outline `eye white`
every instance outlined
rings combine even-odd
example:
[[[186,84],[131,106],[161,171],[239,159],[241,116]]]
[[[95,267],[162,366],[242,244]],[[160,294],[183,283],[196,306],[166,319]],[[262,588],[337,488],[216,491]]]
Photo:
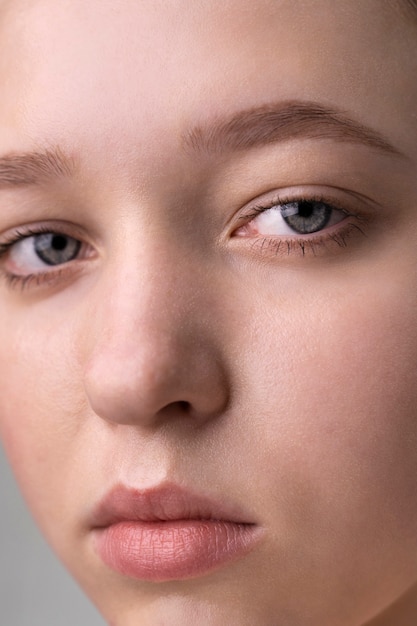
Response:
[[[72,260],[78,255],[81,243],[69,236],[51,232],[25,237],[11,246],[9,254],[9,259],[12,264],[15,271],[23,273],[28,272],[34,272],[52,268]],[[61,244],[54,247],[54,242]]]
[[[298,211],[297,202],[290,202],[283,204],[278,204],[258,214],[251,222],[251,228],[255,228],[257,233],[263,235],[276,235],[280,236],[285,235],[303,235],[302,233],[298,232],[289,225],[284,218],[297,215]],[[320,232],[325,229],[340,222],[345,219],[347,214],[343,211],[332,207],[328,205],[331,209],[331,215],[324,228],[320,229],[314,232]],[[304,235],[310,234],[307,231]]]

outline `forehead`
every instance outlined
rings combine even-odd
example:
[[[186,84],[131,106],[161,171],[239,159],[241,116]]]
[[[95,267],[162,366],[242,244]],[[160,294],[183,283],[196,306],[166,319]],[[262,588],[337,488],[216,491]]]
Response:
[[[188,126],[230,112],[276,101],[303,99],[333,105],[356,114],[361,122],[389,128],[393,142],[404,144],[410,141],[409,132],[400,121],[414,112],[417,94],[413,79],[417,66],[416,55],[410,54],[410,46],[415,45],[415,30],[384,2],[384,9],[378,0],[316,0],[312,1],[278,0],[236,0],[189,3],[185,0],[122,0],[116,3],[106,0],[3,0],[0,6],[0,86],[3,94],[0,104],[0,131],[3,143],[21,141],[60,143],[77,150],[77,143],[91,138],[105,152],[116,139],[137,150],[138,143],[154,146],[160,152]],[[397,122],[392,119],[392,106],[403,108]]]

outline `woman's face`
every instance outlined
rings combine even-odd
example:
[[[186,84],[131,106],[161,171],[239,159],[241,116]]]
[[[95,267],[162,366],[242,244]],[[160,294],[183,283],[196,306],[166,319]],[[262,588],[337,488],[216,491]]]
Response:
[[[417,369],[417,209],[416,26],[400,4],[350,1],[237,0],[212,2],[3,0],[0,6],[0,273],[0,434],[29,505],[51,544],[108,620],[116,626],[205,624],[251,626],[358,626],[380,614],[417,582]]]

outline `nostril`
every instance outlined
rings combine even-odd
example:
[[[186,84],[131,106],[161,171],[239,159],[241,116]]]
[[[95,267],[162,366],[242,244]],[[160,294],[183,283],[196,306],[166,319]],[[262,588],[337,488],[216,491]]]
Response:
[[[189,402],[185,401],[178,401],[177,405],[181,410],[181,411],[185,413],[189,413],[191,409],[191,406]]]
[[[194,409],[192,403],[185,401],[175,401],[167,405],[159,412],[160,416],[168,417],[169,416],[189,416],[194,413]]]

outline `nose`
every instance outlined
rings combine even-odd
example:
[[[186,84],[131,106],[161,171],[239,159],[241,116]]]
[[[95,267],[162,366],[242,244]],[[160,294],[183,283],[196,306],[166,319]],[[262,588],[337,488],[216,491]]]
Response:
[[[215,330],[209,319],[210,312],[205,304],[190,293],[188,272],[186,282],[188,287],[162,274],[150,273],[145,277],[143,271],[139,275],[130,269],[121,276],[116,276],[96,289],[91,301],[94,314],[90,315],[84,339],[85,368],[84,383],[89,404],[95,413],[108,422],[153,428],[169,419],[185,418],[193,423],[200,423],[220,414],[226,407],[228,400],[227,374],[214,335]]]

